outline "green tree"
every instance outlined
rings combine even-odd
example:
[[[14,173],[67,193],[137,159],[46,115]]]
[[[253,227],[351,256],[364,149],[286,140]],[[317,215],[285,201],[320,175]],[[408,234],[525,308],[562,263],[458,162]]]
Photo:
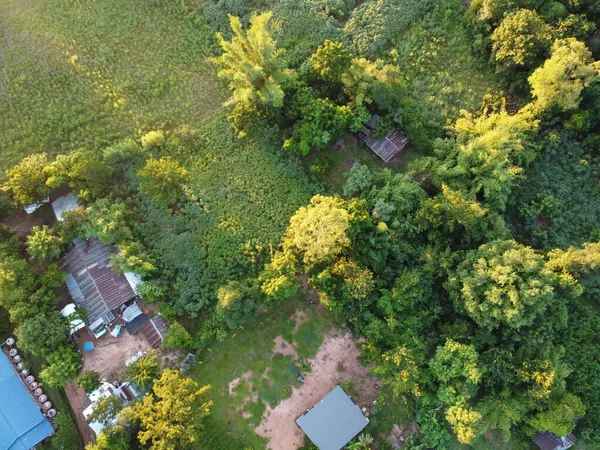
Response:
[[[352,59],[351,55],[344,47],[342,43],[325,40],[323,44],[319,46],[315,52],[310,58],[313,67],[324,80],[332,82],[337,82],[341,81],[342,76],[348,69]]]
[[[219,288],[217,293],[218,305],[217,309],[222,314],[225,321],[230,328],[239,328],[246,321],[255,314],[260,304],[260,299],[258,287],[254,283],[250,282],[231,281],[225,286]]]
[[[165,370],[160,378],[153,386],[153,393],[146,394],[142,400],[123,409],[118,417],[123,421],[131,421],[139,424],[140,428],[138,439],[142,445],[150,444],[150,448],[154,450],[169,450],[175,448],[181,449],[188,448],[195,442],[198,431],[202,428],[202,419],[209,414],[213,402],[204,400],[210,386],[201,387],[194,381],[188,378],[181,378],[179,372],[174,370]]]
[[[450,294],[459,310],[464,309],[467,313],[479,326],[491,329],[504,325],[515,329],[531,325],[534,319],[544,313],[555,296],[554,290],[557,283],[556,275],[546,264],[543,256],[535,252],[532,248],[524,246],[512,240],[496,241],[483,245],[476,250],[468,252],[464,260],[459,266],[448,284]]]
[[[417,220],[422,223],[426,229],[438,229],[447,234],[451,233],[459,226],[464,228],[468,233],[487,214],[487,210],[478,202],[466,199],[460,191],[455,191],[443,183],[441,193],[432,198],[425,200],[417,213]]]
[[[83,375],[79,376],[77,379],[77,385],[81,388],[87,393],[90,393],[100,387],[101,383],[99,377],[100,374],[96,371],[92,370],[86,370]]]
[[[311,200],[309,206],[301,207],[290,220],[290,225],[284,239],[284,252],[287,247],[298,251],[301,255],[304,263],[309,266],[330,260],[341,253],[344,248],[351,243],[347,233],[351,217],[344,201],[338,198],[316,195]]]
[[[481,413],[483,418],[482,423],[482,432],[486,432],[488,429],[500,431],[503,441],[508,442],[512,436],[513,428],[521,424],[528,411],[527,403],[521,397],[513,395],[510,391],[506,390],[498,394],[487,396],[477,404],[477,408]]]
[[[151,158],[147,160],[146,165],[138,172],[141,182],[139,187],[141,192],[151,196],[158,202],[167,206],[174,204],[181,199],[183,192],[183,188],[190,178],[187,170],[171,157],[163,157],[159,159]]]
[[[542,67],[537,68],[528,79],[532,89],[532,94],[535,98],[535,106],[541,110],[545,110],[555,105],[562,110],[572,110],[577,108],[581,99],[581,94],[584,88],[590,85],[593,80],[597,79],[600,72],[600,62],[593,62],[592,55],[584,43],[580,42],[573,38],[568,38],[555,41],[552,47],[552,54]]]
[[[170,324],[169,329],[165,334],[163,342],[162,347],[169,349],[181,349],[190,350],[194,348],[194,342],[192,337],[188,331],[180,324],[177,322],[173,322],[175,323]]]
[[[133,382],[139,386],[144,387],[148,385],[160,375],[160,369],[159,358],[155,351],[151,349],[144,355],[125,369],[125,377],[128,381]]]
[[[509,67],[529,67],[549,49],[551,40],[551,29],[535,11],[527,9],[520,9],[504,18],[501,23],[494,31],[492,35],[494,57],[497,61]]]
[[[373,373],[385,381],[387,385],[392,387],[394,396],[398,397],[407,394],[411,394],[417,398],[422,397],[422,388],[421,386],[424,369],[424,349],[402,345],[397,347],[382,354],[377,364],[373,369]],[[374,349],[374,346],[369,346],[364,350]]]
[[[94,407],[92,413],[87,417],[90,422],[96,421],[101,423],[106,426],[116,418],[122,406],[122,401],[118,397],[110,395],[99,400]]]
[[[61,235],[52,228],[44,225],[41,227],[33,226],[32,233],[27,236],[27,252],[33,257],[41,261],[48,259],[56,259],[60,256],[64,242]]]
[[[575,426],[575,421],[585,415],[585,406],[579,397],[569,393],[565,393],[561,398],[550,401],[547,409],[535,415],[528,423],[537,431],[549,431],[560,436],[565,436],[572,432]]]
[[[482,374],[478,364],[478,353],[472,345],[462,344],[451,339],[447,339],[444,346],[438,346],[434,356],[429,365],[431,373],[440,384],[438,391],[438,397],[441,402],[447,405],[463,404],[475,394],[476,385],[480,382]]]
[[[136,241],[119,243],[118,248],[119,252],[111,257],[111,263],[122,271],[125,272],[132,272],[143,276],[151,273],[155,271],[154,260],[148,251],[144,248],[142,244]]]
[[[106,163],[94,152],[85,150],[78,150],[67,155],[58,155],[55,161],[49,165],[46,171],[48,175],[47,185],[56,188],[66,184],[77,191],[77,196],[87,201],[90,201],[107,195],[112,186],[112,168]]]
[[[228,81],[233,96],[224,104],[228,106],[237,106],[244,109],[261,108],[278,108],[283,106],[284,93],[280,85],[285,79],[285,63],[283,59],[283,50],[278,49],[268,30],[268,24],[273,13],[269,12],[252,16],[248,30],[244,33],[239,17],[229,16],[230,24],[234,35],[231,41],[226,41],[221,34],[217,32],[217,38],[223,51],[222,55],[211,60],[220,66],[218,76]]]
[[[57,348],[66,342],[69,327],[67,319],[62,316],[59,311],[55,310],[45,314],[39,314],[31,317],[24,321],[15,331],[19,339],[19,346],[28,353],[35,355],[47,356]]]
[[[6,171],[6,180],[3,186],[4,190],[9,193],[15,202],[20,205],[25,205],[38,202],[46,198],[50,191],[50,187],[46,184],[48,177],[46,173],[46,169],[48,165],[47,155],[44,153],[40,154],[34,154],[26,157],[17,165]]]
[[[36,278],[34,273],[28,265],[26,261],[15,255],[7,255],[0,259],[0,306],[10,310],[13,305],[26,299],[29,293],[34,287],[36,282]]]
[[[74,350],[72,346],[66,345],[61,345],[53,351],[48,354],[46,358],[48,363],[40,373],[40,377],[42,381],[50,386],[55,388],[63,386],[66,382],[75,379],[82,366],[80,354]]]
[[[86,238],[96,237],[105,244],[112,244],[133,241],[133,236],[128,221],[129,221],[130,209],[123,203],[116,201],[110,197],[106,197],[96,201],[85,211],[85,219],[80,225],[81,231]]]

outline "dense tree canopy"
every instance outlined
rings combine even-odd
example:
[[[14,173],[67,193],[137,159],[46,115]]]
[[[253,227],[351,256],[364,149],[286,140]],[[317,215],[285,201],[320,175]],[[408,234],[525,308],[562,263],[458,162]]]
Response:
[[[209,414],[213,402],[205,401],[205,397],[211,386],[200,387],[196,382],[188,378],[181,378],[178,371],[166,369],[154,385],[151,393],[146,394],[141,401],[123,409],[120,414],[120,420],[137,422],[141,428],[138,435],[140,443],[150,445],[153,450],[166,450],[174,448],[188,448],[190,444],[196,441],[196,433],[202,428],[202,419]]]

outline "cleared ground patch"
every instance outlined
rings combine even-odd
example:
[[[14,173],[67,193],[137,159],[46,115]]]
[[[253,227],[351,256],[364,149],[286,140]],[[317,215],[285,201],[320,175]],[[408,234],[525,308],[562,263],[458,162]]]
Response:
[[[268,448],[274,450],[287,450],[300,448],[304,441],[304,434],[296,424],[296,419],[307,409],[312,407],[320,401],[338,384],[344,388],[358,406],[363,410],[363,414],[368,415],[370,410],[378,396],[377,382],[368,372],[366,368],[358,363],[359,349],[356,342],[348,332],[334,328],[325,335],[324,339],[315,356],[305,363],[310,366],[310,372],[305,374],[303,383],[299,386],[292,388],[291,396],[277,404],[274,408],[267,407],[260,424],[255,430],[257,434],[269,440]]]

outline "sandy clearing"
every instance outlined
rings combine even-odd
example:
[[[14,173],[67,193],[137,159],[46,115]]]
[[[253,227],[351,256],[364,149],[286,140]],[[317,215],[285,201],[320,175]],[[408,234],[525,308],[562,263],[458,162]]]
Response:
[[[359,349],[349,333],[333,329],[326,336],[316,355],[309,362],[312,368],[311,372],[305,375],[303,385],[298,388],[292,388],[292,395],[287,399],[282,401],[274,408],[267,407],[260,424],[255,430],[258,435],[269,440],[268,448],[272,450],[293,450],[298,448],[303,444],[304,435],[300,428],[296,425],[295,420],[307,409],[311,408],[337,385],[346,380],[352,381],[355,389],[359,394],[358,398],[353,399],[361,408],[365,407],[368,412],[377,396],[376,381],[369,373],[367,369],[358,363]]]

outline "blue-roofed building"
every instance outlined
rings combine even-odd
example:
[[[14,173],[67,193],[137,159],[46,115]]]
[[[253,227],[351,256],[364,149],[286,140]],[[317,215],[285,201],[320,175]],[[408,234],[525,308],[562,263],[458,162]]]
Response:
[[[43,440],[52,435],[54,431],[52,425],[42,414],[36,402],[30,394],[5,353],[0,350],[0,450],[28,450],[36,446]]]
[[[369,421],[343,390],[340,386],[336,386],[333,390],[311,409],[301,415],[296,422],[309,438],[320,450],[340,450],[366,427]]]

